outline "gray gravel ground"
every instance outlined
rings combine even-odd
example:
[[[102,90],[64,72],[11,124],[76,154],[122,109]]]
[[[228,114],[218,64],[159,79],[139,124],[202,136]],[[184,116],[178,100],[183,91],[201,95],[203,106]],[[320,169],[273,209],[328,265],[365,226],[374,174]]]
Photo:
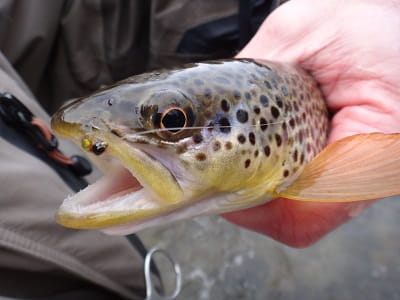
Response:
[[[287,247],[259,234],[242,229],[229,223],[218,217],[205,217],[175,223],[161,228],[149,229],[141,232],[140,236],[148,247],[160,247],[166,249],[180,263],[183,273],[183,289],[178,299],[263,299],[329,299],[351,300],[358,299],[400,299],[400,197],[392,197],[378,202],[349,223],[341,227],[313,246],[302,250]]]

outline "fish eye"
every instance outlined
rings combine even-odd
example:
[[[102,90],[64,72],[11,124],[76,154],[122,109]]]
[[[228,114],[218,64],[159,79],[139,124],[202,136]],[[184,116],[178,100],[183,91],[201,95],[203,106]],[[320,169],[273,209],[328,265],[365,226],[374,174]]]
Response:
[[[166,129],[170,132],[175,134],[179,132],[184,128],[187,126],[187,122],[188,120],[187,115],[185,111],[178,107],[170,107],[163,112],[160,119],[160,128]]]

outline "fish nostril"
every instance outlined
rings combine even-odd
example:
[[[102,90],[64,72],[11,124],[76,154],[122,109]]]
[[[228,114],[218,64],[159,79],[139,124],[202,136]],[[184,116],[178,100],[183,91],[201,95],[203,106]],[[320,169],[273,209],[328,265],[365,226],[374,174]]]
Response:
[[[92,151],[94,154],[99,155],[101,154],[106,150],[107,146],[108,146],[106,142],[100,141],[99,142],[95,142],[92,146]]]

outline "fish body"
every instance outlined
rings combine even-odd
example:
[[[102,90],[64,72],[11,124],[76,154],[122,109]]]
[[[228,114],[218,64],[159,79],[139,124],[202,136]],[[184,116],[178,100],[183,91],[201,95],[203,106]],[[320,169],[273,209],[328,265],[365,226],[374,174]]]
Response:
[[[326,145],[328,132],[328,113],[322,93],[311,76],[297,66],[273,62],[243,59],[195,63],[179,68],[157,71],[128,78],[89,96],[75,101],[60,109],[52,119],[52,127],[59,134],[73,140],[84,148],[106,173],[105,178],[77,194],[65,200],[56,217],[62,225],[75,228],[100,228],[111,233],[124,234],[169,221],[206,214],[214,214],[241,209],[260,204],[279,196],[302,174],[304,169]]]

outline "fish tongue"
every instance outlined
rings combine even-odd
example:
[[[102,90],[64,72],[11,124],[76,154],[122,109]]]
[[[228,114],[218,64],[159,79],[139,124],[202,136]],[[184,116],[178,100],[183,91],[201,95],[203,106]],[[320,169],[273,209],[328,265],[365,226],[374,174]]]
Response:
[[[94,183],[90,185],[86,188],[70,198],[63,203],[63,207],[68,201],[70,205],[78,205],[82,208],[96,203],[99,204],[108,200],[114,199],[119,197],[136,191],[141,189],[142,187],[139,182],[127,169],[120,167],[110,172],[105,174],[101,179]]]

